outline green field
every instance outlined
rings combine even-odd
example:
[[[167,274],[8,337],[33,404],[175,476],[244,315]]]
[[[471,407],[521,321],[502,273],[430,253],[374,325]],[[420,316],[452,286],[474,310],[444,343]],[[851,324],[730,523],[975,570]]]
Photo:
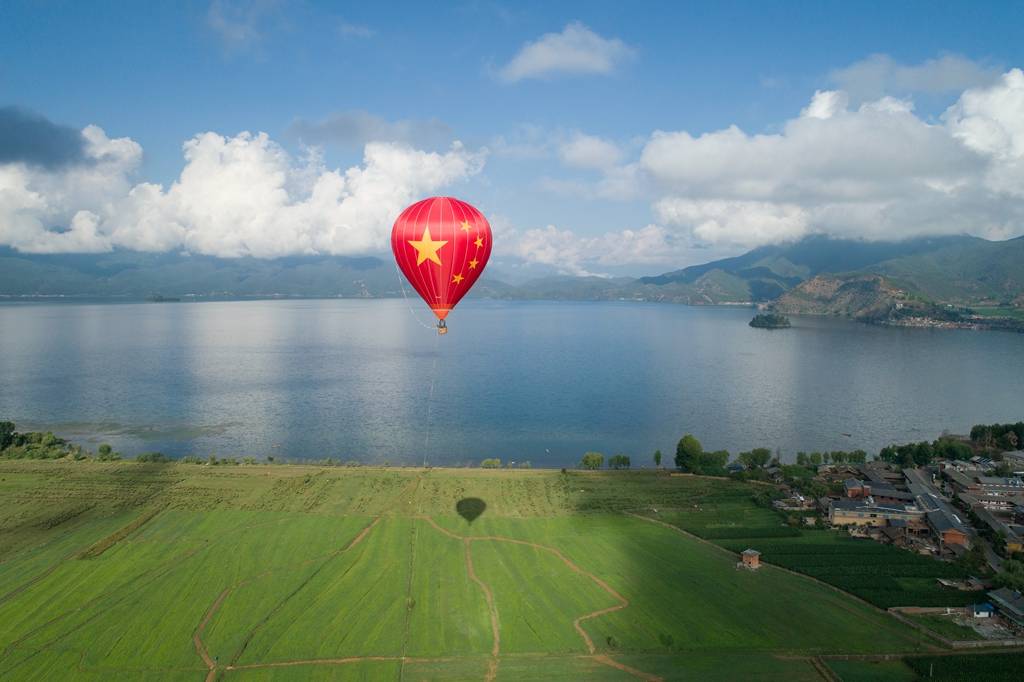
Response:
[[[1021,672],[1024,667],[1024,654],[1016,653],[909,657],[905,664],[918,675],[920,679],[931,679],[946,682],[972,682],[978,680],[989,682],[1013,682],[1021,679]]]
[[[633,514],[657,509],[668,516],[718,505],[746,527],[777,528],[781,518],[750,503],[752,484],[645,473],[389,469],[28,461],[0,461],[0,638],[0,679],[241,679],[533,680],[540,679],[821,679],[811,658],[828,654],[925,653],[938,648],[890,616],[827,586],[768,565],[756,572],[736,569],[734,554]],[[471,523],[455,512],[464,497],[483,500],[487,508]]]
[[[1015,319],[1024,320],[1024,308],[1004,307],[976,307],[971,310],[976,314],[985,317],[1003,317]]]
[[[933,632],[952,641],[982,640],[985,638],[972,628],[955,622],[950,616],[938,614],[904,614],[907,618],[918,623]]]
[[[912,682],[919,679],[915,672],[901,660],[877,661],[855,660],[829,660],[828,667],[844,682]]]

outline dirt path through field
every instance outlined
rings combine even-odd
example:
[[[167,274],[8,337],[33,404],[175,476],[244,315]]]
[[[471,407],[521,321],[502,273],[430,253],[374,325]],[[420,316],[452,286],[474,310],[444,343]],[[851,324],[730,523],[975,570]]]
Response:
[[[473,567],[471,555],[471,543],[479,541],[503,542],[526,546],[553,554],[574,572],[591,580],[616,600],[618,604],[591,612],[578,617],[573,622],[573,626],[583,640],[592,660],[618,669],[645,680],[655,681],[661,678],[640,671],[613,660],[610,656],[596,653],[596,648],[591,638],[582,626],[584,621],[624,609],[629,606],[630,602],[601,578],[577,565],[556,548],[524,540],[502,536],[462,536],[440,526],[431,517],[419,517],[441,533],[449,537],[462,540],[465,546],[467,570],[470,578],[479,585],[484,593],[491,618],[493,641],[491,658],[492,664],[489,668],[486,682],[492,682],[496,676],[498,657],[500,650],[500,632],[498,612],[491,589],[476,574]]]
[[[216,666],[214,661],[210,656],[202,640],[202,635],[207,625],[215,613],[233,588],[225,588],[208,609],[193,635],[193,643],[196,650],[207,666],[209,672],[207,679],[211,679],[214,674]]]
[[[496,678],[498,667],[498,656],[500,652],[500,630],[498,614],[492,591],[489,586],[478,577],[473,566],[471,548],[471,542],[469,538],[463,538],[465,550],[465,559],[468,575],[482,589],[488,608],[492,632],[492,643],[491,656],[484,682],[492,682]]]
[[[636,669],[617,661],[606,655],[593,655],[591,659],[606,665],[615,668],[639,678],[653,682],[660,682],[662,678]]]

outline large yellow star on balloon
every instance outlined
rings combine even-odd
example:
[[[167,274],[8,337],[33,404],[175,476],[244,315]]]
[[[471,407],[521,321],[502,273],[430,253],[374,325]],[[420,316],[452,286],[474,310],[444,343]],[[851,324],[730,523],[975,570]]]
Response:
[[[416,249],[417,253],[417,267],[427,259],[441,266],[442,262],[437,252],[442,247],[448,243],[446,240],[433,240],[429,230],[429,225],[424,230],[423,234],[420,240],[408,240],[408,243]]]

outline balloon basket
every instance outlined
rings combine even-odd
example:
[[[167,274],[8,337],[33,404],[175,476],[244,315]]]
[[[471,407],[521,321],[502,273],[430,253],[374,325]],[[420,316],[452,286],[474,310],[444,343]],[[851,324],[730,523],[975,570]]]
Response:
[[[448,329],[444,320],[440,320],[437,325],[438,335],[444,335],[448,333]]]

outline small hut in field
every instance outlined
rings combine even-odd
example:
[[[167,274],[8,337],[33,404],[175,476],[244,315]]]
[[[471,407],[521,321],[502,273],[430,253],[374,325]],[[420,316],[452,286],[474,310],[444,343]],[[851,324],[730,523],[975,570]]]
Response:
[[[737,564],[737,568],[745,568],[751,570],[757,570],[760,566],[760,552],[756,550],[748,548],[741,553],[741,562]]]

